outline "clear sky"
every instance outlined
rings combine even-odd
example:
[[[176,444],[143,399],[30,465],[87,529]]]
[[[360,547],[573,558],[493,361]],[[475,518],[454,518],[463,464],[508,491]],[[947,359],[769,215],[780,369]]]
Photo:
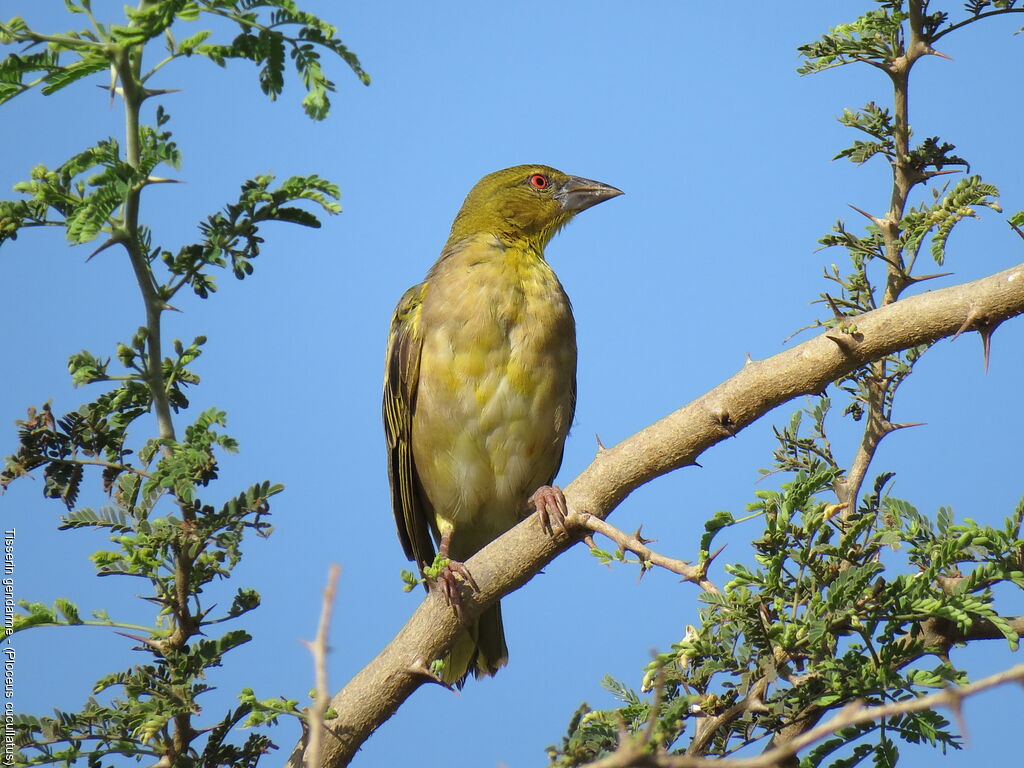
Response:
[[[240,688],[303,700],[313,684],[311,662],[299,639],[313,636],[328,564],[343,567],[331,639],[330,684],[335,691],[396,633],[423,595],[401,591],[403,558],[390,511],[379,403],[389,313],[405,287],[420,280],[438,253],[464,195],[481,175],[505,166],[537,162],[616,185],[627,195],[586,212],[555,239],[547,251],[575,306],[580,353],[578,412],[559,480],[567,483],[592,459],[596,433],[609,446],[710,389],[743,365],[787,348],[782,340],[823,313],[809,302],[825,289],[820,268],[846,255],[817,251],[816,241],[838,218],[862,226],[848,204],[881,214],[889,198],[888,168],[879,160],[860,168],[831,158],[855,137],[834,120],[843,108],[890,100],[886,79],[865,65],[800,78],[796,47],[875,5],[867,0],[701,3],[684,2],[348,3],[308,0],[302,6],[333,22],[374,79],[367,89],[339,65],[329,72],[339,87],[330,119],[315,125],[302,115],[294,81],[276,104],[262,97],[252,67],[189,61],[167,68],[153,85],[183,90],[162,99],[184,157],[179,184],[147,191],[142,216],[170,249],[193,239],[195,222],[234,199],[243,180],[259,173],[318,173],[341,185],[344,211],[318,231],[271,224],[254,276],[241,285],[225,274],[213,301],[184,296],[166,322],[168,338],[209,337],[189,418],[212,404],[226,409],[242,454],[226,458],[209,500],[225,500],[253,482],[271,478],[288,486],[273,506],[274,536],[250,542],[234,583],[217,586],[222,604],[243,584],[263,593],[263,606],[244,620],[256,639],[228,656],[207,711],[224,711]],[[695,618],[697,590],[667,574],[600,567],[580,546],[503,602],[511,664],[492,680],[468,683],[460,695],[424,687],[366,743],[356,765],[538,766],[545,746],[559,740],[577,704],[611,705],[599,682],[606,672],[635,686],[652,649],[666,650]],[[873,469],[897,471],[895,492],[927,511],[950,504],[958,516],[998,523],[1024,494],[1020,448],[1023,321],[999,328],[987,376],[975,334],[933,348],[896,408],[899,420],[928,422],[887,439]],[[0,254],[0,318],[5,331],[5,373],[0,379],[0,449],[15,449],[14,419],[49,398],[62,413],[96,395],[68,385],[66,357],[83,348],[107,356],[144,321],[128,260],[114,248],[85,263],[90,248],[68,248],[58,232],[26,232]],[[947,39],[948,60],[922,60],[912,81],[911,120],[917,136],[941,135],[1002,191],[1007,212],[1024,208],[1024,162],[1020,150],[1021,17],[990,20]],[[717,509],[741,513],[773,448],[771,424],[787,421],[792,403],[708,452],[700,463],[638,490],[611,518],[622,528],[643,527],[666,555],[696,558],[698,530]],[[91,610],[148,620],[131,582],[95,578],[87,556],[107,542],[92,532],[56,532],[60,503],[42,500],[39,479],[17,482],[0,501],[5,526],[17,526],[18,596],[48,602],[60,594]],[[53,167],[84,146],[123,130],[98,77],[50,97],[24,95],[0,110],[0,184],[6,191],[39,161]],[[85,628],[18,635],[19,709],[41,713],[54,706],[76,711],[96,677],[135,662],[130,641],[107,630]],[[1020,691],[1002,690],[966,703],[971,746],[944,766],[1007,765],[1018,758]],[[1022,261],[1022,244],[997,213],[988,212],[953,234],[942,287],[990,274]],[[21,14],[43,30],[71,27],[60,0],[4,0],[0,15]],[[991,642],[954,656],[979,677],[1019,662],[1001,642]],[[723,561],[750,557],[744,544],[759,528],[733,528]],[[298,735],[291,721],[271,734],[283,749],[265,765],[281,764]],[[907,766],[933,765],[931,750],[903,747]],[[98,15],[119,19],[120,2],[93,0]],[[1021,595],[1007,594],[1007,613],[1024,613]],[[836,448],[849,457],[856,446],[850,438]]]

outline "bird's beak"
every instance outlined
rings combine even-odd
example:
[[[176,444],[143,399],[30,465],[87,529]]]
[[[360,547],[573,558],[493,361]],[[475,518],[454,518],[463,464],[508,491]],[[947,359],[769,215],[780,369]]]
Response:
[[[577,213],[604,201],[623,194],[621,190],[607,184],[579,177],[570,176],[554,196],[561,206],[562,210],[571,213]]]

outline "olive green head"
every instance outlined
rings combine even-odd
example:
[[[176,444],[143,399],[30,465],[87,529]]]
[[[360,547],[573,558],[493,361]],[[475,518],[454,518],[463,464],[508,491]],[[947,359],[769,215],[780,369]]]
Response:
[[[569,175],[546,165],[520,165],[495,172],[483,177],[469,193],[453,224],[450,243],[481,233],[493,234],[508,244],[525,241],[541,251],[557,231],[581,211],[623,193],[619,189],[596,181]]]

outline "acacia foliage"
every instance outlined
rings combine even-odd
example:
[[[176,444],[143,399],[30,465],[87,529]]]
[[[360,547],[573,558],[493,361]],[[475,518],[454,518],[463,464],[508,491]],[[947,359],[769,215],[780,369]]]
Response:
[[[238,198],[199,222],[197,240],[175,248],[162,245],[138,215],[146,188],[171,181],[182,160],[163,106],[148,107],[169,89],[151,87],[151,79],[181,58],[201,57],[221,66],[233,59],[254,63],[262,91],[273,100],[283,92],[289,59],[303,90],[302,107],[312,120],[326,117],[335,86],[324,70],[333,58],[365,84],[370,80],[332,25],[300,9],[293,0],[143,0],[116,23],[96,17],[89,0],[66,0],[67,9],[81,26],[61,33],[35,30],[18,16],[0,25],[0,40],[10,51],[0,63],[0,105],[35,87],[48,96],[94,75],[109,73],[110,96],[119,95],[127,119],[124,139],[104,136],[52,169],[39,164],[15,188],[18,198],[0,201],[0,244],[7,244],[39,227],[60,227],[71,244],[124,249],[147,310],[140,326],[107,355],[84,350],[71,355],[67,366],[74,385],[95,387],[99,394],[76,409],[58,415],[49,402],[31,407],[18,425],[18,447],[0,469],[0,490],[30,473],[42,474],[44,495],[62,501],[61,529],[92,529],[108,536],[110,546],[91,555],[98,576],[133,578],[126,586],[149,603],[153,623],[140,626],[99,608],[87,619],[71,600],[22,601],[13,628],[106,626],[134,639],[148,660],[101,677],[80,711],[41,716],[21,712],[3,724],[3,739],[14,739],[20,764],[99,764],[115,755],[175,766],[253,765],[275,745],[258,727],[239,735],[239,727],[273,723],[282,714],[305,717],[295,700],[260,699],[247,687],[227,714],[202,713],[203,695],[213,687],[210,678],[229,652],[251,639],[236,620],[260,606],[260,594],[243,585],[217,607],[215,584],[230,577],[241,558],[246,535],[269,536],[270,500],[284,488],[270,481],[257,481],[222,504],[204,502],[223,455],[238,451],[223,409],[208,407],[182,429],[175,421],[189,406],[189,390],[201,382],[192,367],[207,338],[162,345],[160,319],[178,293],[187,288],[204,300],[216,293],[218,272],[228,270],[239,280],[251,274],[264,245],[263,226],[270,221],[320,227],[319,214],[340,212],[338,186],[312,173],[279,180],[264,174],[243,182]],[[97,482],[110,501],[99,508],[77,506],[82,485]],[[202,21],[213,26],[178,40],[180,26]],[[144,64],[162,48],[164,57],[148,69]],[[96,108],[106,108],[102,91]]]
[[[779,746],[815,725],[830,712],[858,699],[870,705],[900,701],[968,680],[968,672],[949,656],[955,645],[999,637],[1016,651],[1024,619],[1004,614],[998,588],[1024,589],[1024,499],[996,528],[956,517],[948,506],[929,514],[891,493],[894,471],[881,471],[868,483],[868,470],[881,439],[909,425],[893,422],[893,402],[930,345],[897,352],[844,376],[775,431],[778,445],[766,474],[781,477],[777,490],[759,490],[742,515],[722,511],[706,522],[699,548],[699,569],[708,563],[716,536],[726,527],[762,525],[752,537],[750,561],[727,564],[728,583],[702,591],[698,624],[646,665],[640,690],[608,677],[603,683],[622,705],[597,711],[584,704],[574,713],[561,743],[547,748],[553,766],[583,766],[640,739],[650,755],[728,756],[745,747]],[[893,171],[892,207],[858,231],[839,220],[820,241],[822,247],[845,250],[849,267],[828,266],[823,274],[830,286],[817,300],[829,313],[812,327],[827,328],[840,348],[846,335],[855,344],[858,316],[898,300],[907,288],[941,275],[923,274],[921,253],[943,266],[950,232],[985,208],[1000,213],[999,190],[974,173],[949,182],[946,175],[971,166],[938,136],[912,141],[907,103],[911,66],[944,36],[981,19],[1021,12],[1017,2],[973,2],[957,13],[936,9],[934,2],[881,1],[851,23],[838,25],[817,41],[800,47],[805,75],[848,64],[871,65],[887,75],[893,106],[872,101],[859,110],[844,110],[839,121],[858,132],[858,138],[835,156],[857,163],[886,161]],[[961,737],[942,714],[927,710],[848,727],[801,755],[799,765],[847,768],[869,758],[879,767],[897,764],[900,742],[929,744],[943,751],[962,747]],[[833,450],[833,433],[846,434],[837,417],[862,427],[852,450]],[[962,329],[981,333],[986,349],[994,327],[978,316]],[[601,562],[630,559],[623,553],[593,550]],[[1016,212],[1007,222],[1020,233],[1024,212]],[[845,466],[836,455],[855,455]]]

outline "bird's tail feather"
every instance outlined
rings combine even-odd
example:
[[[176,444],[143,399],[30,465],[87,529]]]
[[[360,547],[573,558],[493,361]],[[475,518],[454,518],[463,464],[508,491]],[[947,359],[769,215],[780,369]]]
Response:
[[[498,669],[506,665],[508,658],[508,652],[504,635],[500,604],[495,604],[485,612],[457,638],[452,650],[446,658],[444,669],[441,675],[443,681],[461,688],[471,671],[477,678],[494,675]]]

